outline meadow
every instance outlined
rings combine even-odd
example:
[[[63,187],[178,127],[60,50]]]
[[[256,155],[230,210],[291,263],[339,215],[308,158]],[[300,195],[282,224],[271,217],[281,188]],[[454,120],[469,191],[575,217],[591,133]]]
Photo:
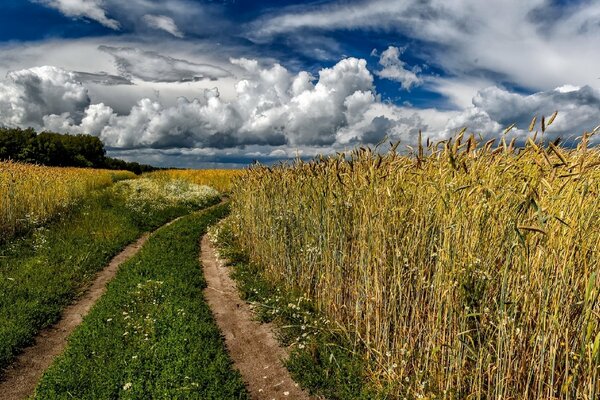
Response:
[[[245,171],[232,190],[232,214],[226,225],[249,261],[252,280],[258,274],[272,286],[310,302],[311,308],[325,318],[353,358],[364,360],[365,384],[390,398],[567,399],[597,399],[600,393],[600,150],[588,147],[590,134],[583,135],[577,148],[569,149],[530,139],[521,147],[507,141],[480,143],[462,133],[451,140],[419,147],[409,156],[400,156],[394,148],[385,155],[364,146],[349,153],[276,167],[254,166]],[[332,364],[337,353],[314,341],[302,345],[305,358],[315,363]],[[281,294],[273,293],[256,301],[271,304],[273,311],[286,307],[272,304]],[[298,376],[310,384],[309,367]]]
[[[238,170],[163,170],[145,174],[145,176],[151,179],[164,180],[181,180],[196,184],[209,186],[223,193],[231,192],[233,182],[236,178],[242,175],[242,171]]]
[[[69,347],[47,372],[36,391],[35,399],[108,399],[112,398],[133,399],[248,399],[244,385],[238,372],[233,370],[218,328],[215,324],[210,310],[203,299],[202,289],[207,286],[198,264],[199,238],[210,225],[226,214],[228,207],[221,205],[201,213],[188,216],[156,233],[138,255],[123,266],[105,295],[71,338]]]

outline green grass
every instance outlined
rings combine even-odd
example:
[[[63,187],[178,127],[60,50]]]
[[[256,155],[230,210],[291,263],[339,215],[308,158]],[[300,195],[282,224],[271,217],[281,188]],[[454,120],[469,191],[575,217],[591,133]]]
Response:
[[[248,399],[240,374],[233,370],[220,332],[204,299],[202,290],[206,285],[199,263],[199,240],[209,224],[214,223],[228,212],[227,206],[222,205],[186,217],[171,225],[160,230],[151,238],[138,255],[122,266],[105,294],[70,339],[68,348],[47,372],[40,383],[36,393],[38,399]]]
[[[126,205],[126,199],[121,196],[116,196],[112,190],[106,189],[92,194],[80,204],[59,220],[37,229],[22,237],[0,245],[0,370],[7,366],[20,350],[31,343],[36,334],[42,329],[56,322],[65,306],[78,296],[94,277],[124,246],[133,241],[145,231],[151,230],[174,218],[191,212],[190,207],[176,206],[154,211],[146,209],[143,214]]]
[[[369,380],[368,371],[373,369],[366,357],[365,349],[354,346],[355,341],[345,336],[338,330],[322,315],[317,312],[311,301],[300,293],[284,291],[265,278],[261,267],[250,262],[246,253],[240,248],[226,223],[220,225],[215,232],[221,256],[229,261],[232,271],[232,276],[236,281],[241,295],[243,299],[256,305],[255,311],[262,322],[273,322],[277,327],[278,338],[282,345],[291,347],[290,356],[286,365],[295,381],[314,395],[319,395],[331,400],[365,400],[384,399],[389,397],[390,388],[373,386]]]

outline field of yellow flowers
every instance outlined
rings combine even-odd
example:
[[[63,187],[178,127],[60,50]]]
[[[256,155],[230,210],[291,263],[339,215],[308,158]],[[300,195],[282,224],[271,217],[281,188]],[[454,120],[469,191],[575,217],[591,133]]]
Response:
[[[410,156],[401,156],[393,150],[383,156],[367,148],[335,156],[278,167],[255,166],[246,171],[233,188],[231,224],[234,234],[268,281],[310,298],[327,318],[364,350],[370,362],[369,378],[374,385],[392,385],[394,395],[401,398],[494,399],[599,399],[600,387],[600,150],[588,146],[590,134],[583,135],[577,148],[569,149],[530,139],[518,149],[514,142],[480,143],[461,134],[452,140],[420,147]]]
[[[108,186],[119,180],[134,178],[134,174],[129,172],[72,168],[56,168],[9,162],[0,162],[0,239],[5,239],[12,236],[20,230],[39,225],[53,218],[76,203],[93,190]]]

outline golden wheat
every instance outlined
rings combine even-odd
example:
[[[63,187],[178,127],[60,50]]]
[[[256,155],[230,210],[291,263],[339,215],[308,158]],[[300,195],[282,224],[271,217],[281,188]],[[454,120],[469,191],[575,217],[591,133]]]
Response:
[[[463,142],[464,131],[453,140],[432,144],[410,156],[400,156],[393,150],[382,156],[367,147],[307,163],[300,161],[291,166],[251,167],[236,181],[232,195],[232,225],[238,239],[270,280],[309,296],[326,315],[366,349],[374,367],[372,372],[373,384],[393,385],[397,395],[409,398],[480,399],[599,399],[600,391],[600,150],[588,149],[589,135],[585,134],[577,149],[566,149],[529,140],[524,149],[502,140],[496,149],[492,142],[478,144],[473,136]]]
[[[122,171],[116,171],[68,168],[56,168],[9,162],[0,162],[0,239],[5,239],[14,235],[17,231],[41,224],[53,218],[87,195],[89,191],[110,185],[117,180],[136,177],[133,173]]]

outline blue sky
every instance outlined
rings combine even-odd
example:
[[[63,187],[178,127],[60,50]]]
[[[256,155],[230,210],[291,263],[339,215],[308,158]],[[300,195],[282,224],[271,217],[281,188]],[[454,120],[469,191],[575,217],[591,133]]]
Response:
[[[522,139],[528,134],[525,129],[533,116],[560,113],[549,135],[573,138],[600,125],[600,1],[506,0],[501,2],[421,0],[268,1],[218,0],[3,0],[0,15],[0,124],[96,135],[104,141],[113,156],[161,165],[198,167],[215,166],[239,166],[256,158],[265,162],[343,150],[388,138],[412,146],[420,129],[433,140],[443,140],[464,127],[486,139],[498,136],[505,127],[516,121],[518,128],[510,133]]]

